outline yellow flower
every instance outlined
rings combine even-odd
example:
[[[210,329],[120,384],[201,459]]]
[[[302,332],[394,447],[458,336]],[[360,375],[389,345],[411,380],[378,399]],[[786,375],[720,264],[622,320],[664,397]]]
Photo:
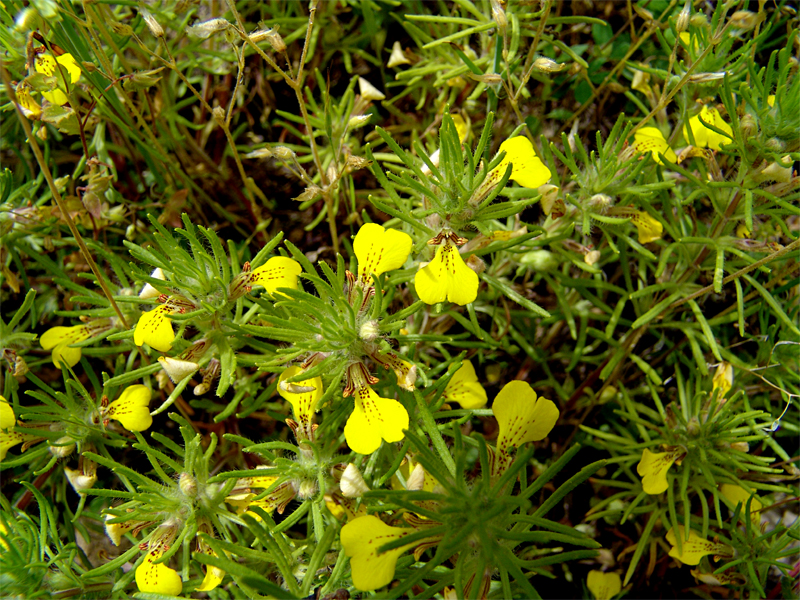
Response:
[[[65,53],[55,58],[50,54],[43,53],[38,55],[35,60],[35,70],[39,73],[49,76],[55,76],[61,84],[62,71],[68,76],[70,85],[75,83],[80,79],[81,69],[77,62],[70,53]],[[68,102],[68,96],[60,89],[56,88],[52,91],[48,92],[43,92],[43,96],[52,104],[63,105]],[[61,65],[63,69],[58,68],[57,63]]]
[[[542,440],[550,433],[560,415],[558,409],[552,401],[538,396],[528,383],[521,381],[512,381],[505,385],[493,402],[492,410],[498,422],[499,432],[496,448],[492,455],[492,477],[497,477],[507,469],[513,459],[509,451],[528,442]]]
[[[487,395],[485,390],[478,380],[476,373],[471,361],[466,360],[451,378],[445,388],[443,395],[448,402],[457,402],[465,409],[475,409],[483,407],[487,402]]]
[[[712,380],[712,390],[719,390],[718,398],[723,398],[732,387],[733,379],[733,368],[731,364],[727,362],[723,362],[718,365]]]
[[[409,255],[413,241],[409,235],[400,231],[385,228],[372,222],[362,225],[354,239],[353,248],[358,260],[358,275],[361,282],[366,285],[372,285],[372,274],[379,275],[388,271],[402,267]]]
[[[255,511],[248,511],[249,507],[256,506],[269,513],[275,510],[281,515],[290,501],[295,497],[295,492],[291,485],[287,483],[281,484],[266,496],[258,500],[254,500],[258,494],[252,491],[252,488],[268,489],[279,479],[274,476],[255,476],[240,479],[230,495],[226,497],[225,501],[236,507],[238,515],[244,513],[260,522],[261,518]]]
[[[414,281],[418,296],[427,304],[435,304],[447,300],[463,306],[476,300],[479,283],[477,274],[466,265],[453,241],[448,236],[438,248],[432,261],[416,273]]]
[[[636,226],[638,233],[638,239],[640,243],[645,244],[660,239],[663,235],[663,227],[661,223],[646,212],[636,210],[629,207],[613,207],[606,212],[610,216],[628,218]]]
[[[643,127],[636,132],[634,136],[634,148],[640,152],[645,153],[649,151],[656,162],[663,165],[664,163],[660,155],[662,155],[669,161],[673,163],[677,162],[677,156],[668,144],[661,131],[654,127]]]
[[[215,589],[221,583],[225,576],[225,571],[218,567],[207,565],[204,578],[200,586],[194,591],[209,591]],[[199,551],[210,556],[218,556],[208,544],[198,534],[197,541],[198,552]],[[213,527],[207,519],[202,518],[198,525],[198,533],[204,533],[214,538]]]
[[[593,570],[589,572],[587,579],[587,586],[593,595],[598,600],[610,600],[620,593],[622,588],[619,574],[615,572],[609,572],[605,573],[598,570]]]
[[[667,473],[673,463],[682,458],[685,453],[682,448],[678,447],[668,452],[662,453],[653,453],[648,449],[644,449],[641,459],[637,466],[637,472],[642,478],[642,485],[643,489],[647,494],[654,495],[660,494],[667,490],[668,485]]]
[[[292,383],[286,383],[286,380],[300,374],[304,371],[295,365],[286,369],[279,377],[278,393],[292,405],[294,417],[305,430],[309,430],[317,405],[323,394],[323,385],[321,377],[317,377]]]
[[[377,363],[382,364],[384,368],[393,370],[396,376],[398,385],[404,390],[411,391],[415,390],[415,384],[417,376],[417,367],[406,361],[401,359],[396,354],[389,352],[384,353],[374,353],[370,355]]]
[[[379,548],[392,541],[400,539],[413,532],[413,529],[389,526],[373,515],[359,517],[347,523],[341,530],[341,543],[350,561],[353,585],[360,591],[371,591],[385,586],[393,580],[398,557],[412,546],[410,545],[379,553]]]
[[[109,319],[98,319],[81,325],[66,327],[61,326],[50,328],[40,337],[40,344],[44,350],[52,350],[51,358],[56,368],[61,369],[61,363],[65,362],[70,367],[75,366],[80,360],[82,353],[81,347],[75,348],[70,346],[95,336],[108,330],[112,326]]]
[[[512,164],[512,172],[509,179],[526,188],[537,188],[551,179],[551,173],[549,169],[537,155],[530,140],[524,136],[517,136],[506,140],[500,145],[499,152],[506,152],[499,165],[487,175],[487,180],[482,186],[491,185],[499,181],[505,173],[508,164]]]
[[[700,147],[708,147],[714,150],[720,150],[721,145],[730,143],[733,138],[732,130],[729,124],[724,121],[717,110],[703,105],[699,114],[689,119],[689,127],[694,138],[695,146]],[[722,135],[707,127],[704,123],[710,124],[728,135]],[[687,141],[691,141],[688,130],[684,125],[684,135]]]
[[[155,564],[155,561],[161,558],[166,550],[164,546],[158,545],[148,552],[140,565],[136,568],[135,579],[140,592],[147,593],[155,593],[176,596],[182,592],[182,581],[178,573],[164,563]]]
[[[0,431],[0,461],[4,460],[8,450],[12,447],[18,444],[35,440],[38,439],[36,435],[11,431],[6,432]]]
[[[134,333],[134,342],[138,347],[147,344],[154,349],[163,352],[169,351],[175,338],[174,330],[172,329],[171,320],[166,316],[174,311],[173,307],[170,304],[166,303],[160,305],[153,309],[142,314],[137,323]]]
[[[380,397],[370,386],[362,385],[355,389],[355,407],[346,424],[344,430],[346,441],[352,450],[361,454],[370,454],[380,447],[382,439],[390,443],[401,441],[404,437],[403,431],[409,427],[409,416],[404,406],[396,400]]]
[[[729,501],[734,509],[737,504],[741,503],[743,513],[746,508],[747,502],[752,496],[750,503],[750,514],[752,522],[758,527],[761,522],[761,511],[763,504],[756,495],[750,493],[740,486],[731,484],[723,484],[720,489],[721,494]]]
[[[517,380],[509,382],[496,397],[492,406],[492,410],[498,421],[499,429],[497,448],[500,452],[505,452],[512,447],[519,447],[528,442],[542,440],[548,435],[554,426],[559,416],[559,410],[551,400],[539,397],[527,382]]]
[[[149,524],[150,523],[146,521],[130,520],[122,522],[112,523],[108,522],[112,519],[117,518],[113,515],[106,513],[104,526],[106,534],[115,546],[119,546],[123,533],[131,532],[134,536],[138,534],[139,529]]]
[[[775,101],[775,95],[768,95],[767,99],[767,103],[769,107],[774,107]]]
[[[699,53],[700,49],[700,45],[699,40],[697,35],[692,35],[688,32],[685,31],[680,33],[679,38],[681,42],[685,45],[687,49],[691,47],[695,53]]]
[[[151,397],[151,392],[145,385],[134,385],[125,389],[119,398],[100,411],[104,420],[114,419],[119,421],[123,427],[131,431],[144,431],[152,425],[152,417],[149,410],[149,405]]]
[[[666,539],[673,546],[668,555],[677,559],[683,563],[689,565],[698,565],[703,556],[710,555],[729,557],[733,555],[732,549],[727,545],[719,543],[711,542],[701,537],[691,529],[689,533],[689,540],[686,539],[683,526],[678,526],[678,533],[681,537],[681,552],[678,551],[676,537],[672,528],[666,533]]]
[[[17,103],[25,117],[35,120],[41,116],[42,108],[39,103],[35,101],[31,95],[30,86],[24,82],[20,82],[15,89],[15,94],[17,99]]]
[[[255,269],[251,273],[250,280],[251,284],[263,286],[270,295],[274,295],[278,288],[283,288],[298,289],[297,279],[302,270],[302,268],[298,262],[290,258],[281,256],[277,256],[268,260],[267,263]]]

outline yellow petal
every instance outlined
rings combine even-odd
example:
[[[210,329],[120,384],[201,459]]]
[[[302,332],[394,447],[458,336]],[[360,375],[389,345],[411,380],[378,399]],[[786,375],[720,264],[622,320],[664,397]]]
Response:
[[[0,430],[4,430],[13,427],[16,423],[15,415],[11,406],[3,396],[0,396]]]
[[[642,458],[637,466],[637,472],[642,478],[642,483],[643,489],[647,494],[654,495],[662,493],[667,490],[668,484],[667,473],[674,462],[684,454],[683,449],[677,448],[669,452],[663,453],[654,453],[647,449],[643,450]]]
[[[732,129],[722,118],[718,111],[714,108],[709,108],[704,105],[701,109],[700,113],[689,119],[689,126],[694,137],[696,146],[703,147],[708,147],[714,150],[719,150],[723,144],[729,144],[733,138]],[[709,123],[718,129],[728,134],[727,136],[719,134],[706,126],[705,123]],[[684,135],[689,142],[690,140],[686,127],[684,125]]]
[[[195,591],[209,591],[215,589],[221,583],[225,576],[225,571],[217,567],[211,566],[207,566],[206,574],[200,586],[195,589]]]
[[[688,565],[698,565],[703,556],[710,555],[728,556],[732,555],[731,548],[723,544],[711,542],[701,537],[691,529],[689,533],[689,540],[685,539],[684,530],[683,526],[678,527],[681,538],[681,552],[678,551],[676,537],[672,528],[666,533],[666,539],[673,547],[668,555]]]
[[[406,546],[378,554],[380,547],[394,540],[400,539],[413,531],[409,528],[399,528],[389,526],[373,515],[359,517],[347,523],[341,530],[341,542],[346,554],[350,558],[350,562],[353,585],[361,591],[371,591],[385,586],[393,580],[398,557],[411,546]]]
[[[761,523],[761,514],[760,512],[763,507],[762,503],[755,494],[752,494],[740,486],[731,484],[724,484],[719,488],[722,495],[730,501],[734,508],[737,504],[742,503],[742,511],[745,510],[748,500],[752,497],[750,504],[750,513],[752,522],[757,526]]]
[[[105,418],[118,420],[128,431],[144,431],[152,425],[152,418],[150,414],[149,407],[151,392],[145,385],[134,385],[125,389],[123,393],[105,409],[104,414]]]
[[[70,78],[70,83],[75,83],[79,80],[81,73],[81,69],[78,63],[70,53],[64,53],[56,58],[56,61],[64,67]]]
[[[628,218],[637,228],[639,242],[643,244],[651,242],[660,239],[663,235],[663,227],[660,222],[646,212],[636,210],[629,207],[613,207],[606,212],[610,216]]]
[[[147,344],[154,349],[163,352],[169,351],[174,340],[175,336],[172,326],[171,320],[166,316],[172,312],[172,308],[167,304],[161,304],[155,308],[142,314],[137,323],[134,333],[134,341],[137,346],[141,346]]]
[[[364,284],[372,284],[371,274],[379,275],[388,271],[402,267],[409,255],[413,241],[409,235],[400,231],[385,228],[373,223],[366,223],[359,230],[353,242],[353,248],[358,260],[359,278]]]
[[[36,435],[12,431],[6,432],[0,431],[0,461],[4,460],[8,450],[15,445],[37,439]]]
[[[369,454],[378,449],[381,443],[381,439],[391,443],[401,441],[404,437],[403,431],[409,427],[409,416],[402,404],[396,400],[379,397],[369,386],[362,386],[355,391],[355,407],[344,428],[345,437],[348,444],[353,451],[362,454]]]
[[[527,442],[541,440],[547,436],[554,426],[559,416],[558,407],[551,401],[544,398],[539,398],[529,384],[523,381],[512,381],[507,384],[496,397],[492,406],[492,410],[498,422],[500,432],[498,437],[497,446],[498,451],[505,452],[512,446],[518,447]]]
[[[66,94],[59,89],[55,89],[51,91],[43,91],[42,96],[52,104],[62,106],[68,102],[68,98]]]
[[[35,60],[35,70],[40,73],[57,78],[60,83],[63,77],[68,79],[72,85],[79,80],[81,69],[71,54],[66,53],[55,59],[52,55],[43,53],[38,55]],[[58,87],[50,91],[43,92],[43,96],[52,104],[63,105],[68,102],[68,96]],[[63,68],[59,69],[56,63],[60,64]]]
[[[636,132],[634,136],[634,148],[643,153],[650,152],[654,159],[659,164],[664,164],[659,155],[664,155],[669,161],[673,163],[677,162],[677,156],[668,144],[660,130],[654,127],[643,127]]]
[[[767,102],[768,106],[773,107],[774,107],[775,101],[775,95],[768,95],[767,100]]]
[[[17,85],[15,92],[18,104],[24,115],[30,119],[36,119],[42,114],[42,109],[38,102],[35,101],[31,95],[29,86],[24,82]]]
[[[151,550],[145,557],[143,561],[136,569],[135,576],[136,582],[140,592],[148,593],[157,593],[175,596],[180,594],[182,590],[182,581],[178,573],[163,563],[158,564],[154,564],[154,561],[160,558],[164,553],[159,550]]]
[[[474,409],[483,407],[487,402],[487,395],[485,390],[478,380],[474,367],[469,360],[463,362],[461,367],[456,372],[449,381],[444,391],[444,396],[448,402],[457,402],[465,409]]]
[[[267,263],[253,270],[251,276],[251,284],[263,286],[270,295],[274,295],[278,288],[283,288],[298,289],[297,279],[302,270],[301,265],[296,261],[290,258],[281,256],[277,256],[268,260]]]
[[[479,283],[477,274],[466,265],[457,248],[450,240],[446,239],[438,248],[433,259],[429,264],[418,271],[415,276],[415,285],[419,298],[428,304],[435,304],[447,300],[463,306],[476,300]]]
[[[54,364],[57,368],[61,369],[61,361],[66,362],[69,367],[75,366],[80,360],[82,353],[81,348],[71,348],[70,345],[89,339],[93,334],[93,329],[88,325],[80,325],[76,326],[66,327],[61,326],[51,328],[44,333],[40,338],[40,344],[44,350],[52,349],[51,357]]]
[[[451,114],[451,118],[452,118],[461,142],[462,144],[466,139],[469,132],[467,124],[462,117],[458,114]]]
[[[530,140],[524,136],[517,136],[506,140],[501,145],[499,151],[507,153],[500,163],[487,177],[487,181],[499,181],[505,173],[508,164],[512,163],[512,171],[510,179],[527,188],[537,188],[551,179],[551,172],[537,155]]]
[[[610,600],[620,593],[622,588],[619,574],[615,572],[609,572],[605,573],[598,570],[593,570],[589,572],[587,579],[587,586],[594,596],[596,600]]]
[[[278,390],[281,396],[292,404],[294,418],[303,425],[310,424],[319,401],[323,394],[323,385],[321,377],[317,377],[292,383],[286,384],[285,381],[302,373],[302,369],[296,366],[291,366],[282,373],[279,378]]]
[[[417,374],[417,367],[406,361],[391,352],[371,355],[375,361],[383,366],[387,369],[391,369],[396,375],[398,385],[403,389],[410,391],[414,391]]]
[[[723,398],[732,387],[733,379],[733,368],[731,364],[727,362],[723,362],[718,365],[712,380],[712,390],[719,390],[718,398]]]

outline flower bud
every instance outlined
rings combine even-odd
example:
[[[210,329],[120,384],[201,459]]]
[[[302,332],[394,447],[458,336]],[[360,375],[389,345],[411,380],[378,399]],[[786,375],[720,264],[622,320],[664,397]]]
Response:
[[[116,22],[112,22],[108,24],[110,28],[115,34],[122,36],[130,37],[134,35],[134,31],[129,25],[121,23]]]
[[[310,185],[299,195],[292,199],[298,202],[303,202],[312,201],[318,198],[322,195],[323,189],[316,185]]]
[[[197,480],[189,474],[184,472],[179,475],[178,484],[181,491],[184,495],[190,498],[194,498],[197,494]]]
[[[730,444],[731,449],[746,453],[749,452],[749,444],[746,442],[734,442]]]
[[[221,107],[217,106],[212,109],[212,115],[215,120],[218,124],[222,125],[225,121],[225,110]]]
[[[295,159],[296,155],[294,151],[287,147],[283,146],[275,146],[272,148],[272,152],[275,158],[284,161],[290,161]]]
[[[732,14],[729,22],[730,22],[732,26],[745,31],[751,30],[763,19],[763,15],[758,13],[754,13],[750,11],[743,10],[741,11],[737,11]]]
[[[393,45],[391,54],[389,59],[387,63],[387,67],[392,68],[400,65],[411,64],[411,62],[405,55],[402,49],[402,47],[399,41],[395,41]]]
[[[768,139],[765,145],[769,151],[779,153],[784,152],[786,148],[786,144],[780,139],[776,137]]]
[[[364,126],[370,121],[372,115],[358,115],[350,118],[347,125],[347,129],[354,130]]]
[[[593,250],[588,252],[584,256],[584,261],[587,265],[591,266],[598,262],[601,257],[601,253],[597,250]]]
[[[537,271],[544,272],[551,271],[558,267],[559,263],[558,259],[549,250],[539,249],[522,254],[519,259],[520,263]]]
[[[274,51],[279,52],[283,52],[287,49],[284,41],[282,37],[278,32],[280,26],[276,26],[272,28],[266,32],[266,38],[268,42],[272,47]]]
[[[370,490],[358,468],[353,463],[349,463],[346,468],[341,477],[340,484],[342,495],[348,498],[358,498]]]
[[[161,76],[159,74],[165,67],[161,67],[151,70],[134,72],[131,77],[125,79],[123,83],[123,88],[128,91],[133,91],[147,89],[154,86],[161,80]]]
[[[226,19],[220,18],[217,18],[196,24],[187,28],[186,33],[191,37],[202,39],[206,39],[217,32],[226,30],[230,27],[230,23]]]
[[[601,194],[596,194],[591,197],[589,203],[592,208],[596,209],[601,211],[609,207],[613,204],[613,198],[605,194],[599,193]]]
[[[161,295],[161,293],[149,283],[146,283],[139,294],[139,298],[146,299],[155,298]],[[152,271],[150,276],[154,279],[165,280],[165,276],[163,271],[161,268],[157,268]]]
[[[266,147],[254,150],[242,156],[245,158],[252,159],[268,159],[273,157],[273,153],[271,149]]]
[[[75,470],[65,467],[64,471],[70,484],[71,484],[76,493],[83,495],[88,490],[92,488],[97,479],[96,472],[96,468],[88,469],[89,473],[79,470]]]
[[[141,9],[140,14],[144,20],[153,36],[158,38],[164,36],[164,31],[160,24],[156,20],[152,14],[146,9]]]
[[[559,72],[567,67],[567,64],[563,63],[558,63],[548,58],[544,57],[539,57],[534,61],[533,66],[536,69],[543,72]]]
[[[690,19],[691,12],[690,9],[690,5],[687,4],[680,12],[677,19],[676,24],[676,31],[678,34],[687,30]]]
[[[758,134],[758,127],[757,123],[752,115],[746,112],[740,119],[740,129],[742,134],[745,139],[753,137]]]
[[[368,167],[373,163],[367,159],[358,156],[350,155],[347,159],[345,165],[345,173],[348,174]]]
[[[176,384],[199,369],[199,364],[190,361],[186,361],[166,356],[160,356],[157,361],[160,363],[172,382]]]
[[[358,81],[359,85],[360,94],[364,99],[372,101],[379,101],[383,100],[387,97],[368,81],[362,77],[359,77]]]
[[[60,438],[53,444],[49,444],[49,451],[55,456],[59,458],[64,458],[72,454],[76,447],[71,437],[65,436]]]
[[[723,79],[727,73],[724,71],[720,72],[704,73],[698,73],[694,74],[689,77],[689,81],[696,83],[707,83]]]
[[[689,20],[689,24],[693,27],[698,28],[703,27],[707,27],[708,23],[707,19],[704,13],[698,12],[694,12],[696,13],[692,14]]]
[[[359,337],[364,340],[370,342],[376,339],[380,334],[379,324],[377,320],[369,320],[361,325],[359,332]]]
[[[314,479],[303,479],[299,484],[297,488],[297,496],[302,500],[308,499],[313,497],[316,495],[318,488],[317,481]]]

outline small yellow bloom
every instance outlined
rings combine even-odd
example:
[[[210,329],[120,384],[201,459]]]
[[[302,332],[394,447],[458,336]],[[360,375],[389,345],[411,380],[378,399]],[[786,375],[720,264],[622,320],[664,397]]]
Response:
[[[449,238],[445,238],[444,242],[439,246],[432,261],[416,273],[414,281],[418,296],[427,304],[435,304],[447,300],[463,306],[476,300],[479,283],[477,274],[467,266],[460,254],[457,247]]]
[[[487,395],[485,390],[478,380],[476,373],[471,361],[465,360],[462,365],[451,378],[445,388],[443,395],[448,402],[457,402],[465,409],[475,409],[483,407],[487,402]]]
[[[200,586],[194,591],[209,591],[214,589],[219,586],[226,574],[224,570],[218,567],[207,565],[204,578]],[[197,545],[198,551],[210,556],[218,556],[205,540],[198,535],[197,540]],[[214,532],[213,527],[207,519],[201,518],[198,524],[198,533],[204,533],[214,538]]]
[[[11,431],[6,432],[0,431],[0,461],[4,460],[8,450],[12,447],[18,444],[28,442],[37,439],[36,435]]]
[[[62,70],[57,67],[57,63],[61,65],[68,78],[70,84],[76,83],[80,79],[81,69],[77,62],[70,53],[65,53],[55,58],[49,54],[43,53],[38,55],[35,60],[35,70],[45,75],[56,77],[60,83],[61,79],[60,73]],[[57,88],[52,91],[43,93],[43,96],[52,104],[63,105],[68,102],[68,98],[64,92]]]
[[[517,136],[506,140],[500,145],[499,152],[505,152],[505,155],[498,166],[487,175],[487,182],[493,183],[499,181],[505,173],[508,164],[512,164],[512,172],[509,178],[525,188],[537,188],[547,182],[552,175],[549,169],[537,155],[530,140],[524,136]]]
[[[731,364],[727,362],[723,362],[718,365],[712,380],[712,390],[719,390],[718,398],[724,398],[724,397],[732,387],[733,379],[733,368]]]
[[[643,127],[636,132],[634,136],[634,148],[638,151],[642,153],[650,152],[654,160],[659,164],[664,164],[660,155],[663,155],[669,162],[673,163],[677,162],[677,155],[670,147],[660,130],[654,127]]]
[[[140,592],[147,593],[155,593],[176,596],[182,592],[182,581],[178,573],[164,563],[155,564],[155,561],[162,557],[166,549],[161,546],[157,546],[149,551],[140,565],[136,568],[135,579]]]
[[[134,333],[134,342],[138,347],[147,344],[154,349],[163,352],[169,351],[175,338],[174,332],[172,328],[171,321],[167,316],[173,312],[173,307],[167,303],[160,305],[153,309],[142,314],[137,323]]]
[[[298,262],[290,258],[281,256],[277,256],[268,260],[267,263],[257,268],[252,271],[250,280],[253,285],[262,285],[270,295],[274,295],[278,288],[283,288],[298,289],[297,279],[302,270],[302,268]]]
[[[492,410],[498,422],[499,432],[496,448],[491,454],[491,476],[496,479],[508,468],[513,460],[510,450],[528,442],[542,440],[550,433],[560,414],[554,402],[544,398],[539,398],[530,385],[522,381],[512,381],[505,385],[493,402]]]
[[[698,565],[703,556],[710,555],[729,557],[733,555],[732,548],[724,544],[711,542],[701,537],[691,529],[688,540],[685,538],[683,526],[678,526],[678,533],[681,537],[681,551],[678,552],[676,536],[672,528],[666,533],[666,540],[673,546],[668,555],[677,559],[683,563],[689,565]]]
[[[41,116],[42,108],[39,103],[34,100],[31,94],[29,84],[22,82],[16,86],[15,91],[17,102],[24,116],[33,120],[37,119]]]
[[[667,474],[672,464],[682,457],[685,453],[683,449],[678,447],[664,453],[654,453],[647,449],[643,450],[642,458],[637,466],[637,472],[642,478],[642,483],[643,489],[647,494],[654,495],[660,494],[667,490],[668,484]]]
[[[709,108],[703,105],[699,114],[689,119],[689,125],[695,142],[695,146],[702,147],[707,147],[713,150],[719,150],[723,144],[729,144],[733,138],[733,134],[730,125],[725,122],[715,108]],[[722,135],[707,127],[704,123],[708,123],[728,135]],[[684,125],[684,135],[688,143],[691,141],[688,130]]]
[[[294,417],[306,430],[310,427],[317,405],[323,394],[323,385],[321,377],[317,377],[292,383],[286,383],[286,380],[300,374],[304,371],[295,365],[286,369],[279,377],[278,393],[292,405]]]
[[[281,484],[264,497],[258,500],[254,500],[258,494],[252,491],[252,488],[268,489],[279,479],[274,476],[255,476],[240,479],[231,494],[224,500],[236,507],[238,515],[244,513],[260,522],[261,518],[256,512],[247,510],[252,506],[258,507],[268,513],[276,511],[281,515],[290,501],[295,497],[295,491],[289,483]]]
[[[774,107],[776,97],[774,96],[776,95],[768,95],[767,99],[767,103],[769,107]]]
[[[134,385],[125,389],[121,395],[104,409],[100,411],[104,419],[111,419],[118,420],[123,427],[130,431],[144,431],[152,425],[152,417],[149,410],[149,405],[151,397],[151,392],[145,385]]]
[[[380,447],[382,439],[390,443],[401,441],[404,437],[404,432],[409,426],[409,416],[404,406],[396,400],[380,397],[370,386],[364,385],[358,387],[355,391],[355,407],[346,424],[344,430],[346,441],[352,450],[361,454],[370,454]]]
[[[615,572],[609,572],[605,573],[598,570],[593,570],[589,572],[587,579],[587,586],[596,600],[610,600],[619,594],[622,588],[619,574]]]
[[[75,366],[80,360],[82,353],[81,348],[70,347],[74,344],[81,342],[106,331],[110,328],[110,321],[106,319],[98,319],[81,325],[66,327],[61,326],[50,328],[40,337],[40,344],[44,350],[52,350],[51,358],[56,368],[61,369],[61,363],[65,362],[70,367]]]
[[[372,222],[362,225],[354,239],[353,248],[358,260],[358,275],[361,282],[366,285],[372,285],[372,274],[378,275],[402,267],[409,255],[413,241],[409,235],[400,231],[385,228]]]
[[[128,532],[133,532],[133,535],[137,535],[138,531],[135,531],[149,523],[145,521],[132,520],[115,523],[110,523],[109,520],[116,518],[110,514],[106,514],[104,527],[107,535],[115,546],[119,546],[122,538],[122,535]]]
[[[639,211],[629,207],[613,207],[607,211],[607,215],[616,217],[629,218],[631,223],[635,225],[637,229],[639,242],[645,244],[662,238],[663,234],[663,226],[659,221],[644,211]]]
[[[700,51],[700,47],[699,40],[697,35],[692,35],[688,32],[685,31],[680,33],[679,38],[684,45],[687,49],[691,47],[696,54]]]
[[[401,539],[413,531],[409,528],[400,528],[389,526],[373,515],[367,515],[355,519],[347,523],[341,530],[341,542],[346,554],[350,559],[353,584],[359,591],[371,591],[385,586],[393,580],[398,557],[410,548],[410,545],[379,553],[379,548],[392,541]]]
[[[756,495],[750,493],[740,486],[731,484],[723,484],[720,488],[721,494],[729,501],[734,509],[738,503],[742,503],[742,511],[746,510],[747,501],[752,497],[750,504],[750,514],[752,522],[758,527],[761,522],[761,511],[763,504]]]

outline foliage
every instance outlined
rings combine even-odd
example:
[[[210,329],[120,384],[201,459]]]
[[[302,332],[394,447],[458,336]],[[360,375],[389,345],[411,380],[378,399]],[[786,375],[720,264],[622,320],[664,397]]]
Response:
[[[796,12],[789,3],[639,1],[602,4],[482,0],[450,2],[91,2],[10,0],[2,8],[0,228],[0,447],[0,595],[15,597],[459,597],[787,597],[798,592],[798,469],[800,185],[800,85]]]

